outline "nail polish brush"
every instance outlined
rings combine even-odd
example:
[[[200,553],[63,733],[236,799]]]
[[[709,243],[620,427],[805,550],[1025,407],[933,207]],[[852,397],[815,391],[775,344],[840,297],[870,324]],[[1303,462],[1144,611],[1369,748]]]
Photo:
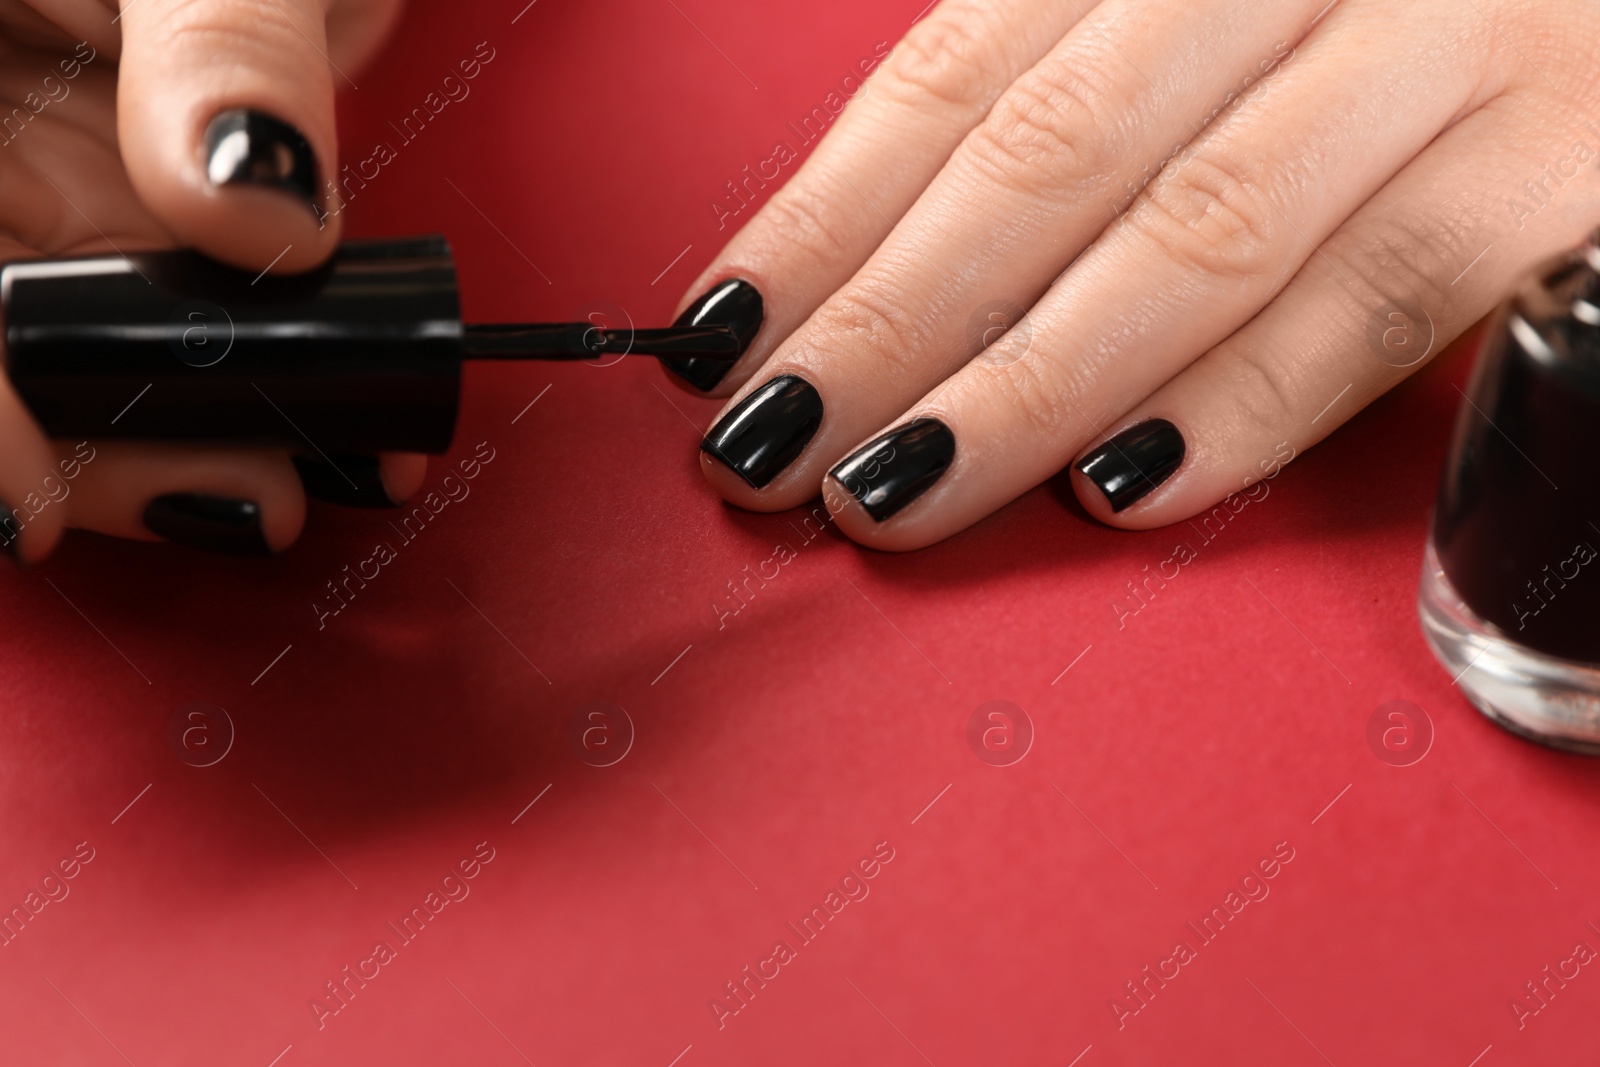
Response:
[[[20,396],[50,437],[232,443],[347,452],[408,451],[442,453],[448,449],[456,422],[464,360],[589,360],[616,354],[735,361],[750,339],[725,326],[621,329],[587,323],[463,324],[456,273],[449,245],[440,237],[347,241],[318,269],[294,276],[253,275],[184,250],[10,262],[0,268],[0,314],[4,321],[5,369]]]

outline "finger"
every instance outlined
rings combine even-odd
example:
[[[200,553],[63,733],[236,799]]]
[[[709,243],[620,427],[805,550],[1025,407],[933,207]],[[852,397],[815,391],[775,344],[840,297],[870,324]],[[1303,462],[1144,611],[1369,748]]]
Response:
[[[300,533],[305,515],[304,497],[295,470],[284,453],[265,450],[210,448],[204,450],[172,445],[89,442],[89,456],[77,455],[72,445],[61,443],[59,450],[80,460],[80,469],[65,503],[70,525],[118,537],[145,540],[168,540],[193,548],[233,555],[264,555],[284,551]]]
[[[427,457],[421,454],[409,453],[385,453],[380,455],[381,471],[381,480],[390,499],[397,503],[406,501],[420,488],[427,471]]]
[[[31,98],[33,106],[42,109],[34,119],[28,107],[17,108],[0,127],[0,227],[6,237],[2,260],[162,247],[172,241],[164,226],[151,216],[125,178],[118,151],[115,123],[116,59],[84,43],[58,51],[19,50],[0,64],[0,99],[19,101]]]
[[[4,10],[7,39],[28,47],[54,51],[66,46],[64,51],[71,54],[73,43],[81,42],[90,46],[83,51],[108,55],[113,63],[120,47],[119,26],[107,16],[106,5],[98,0],[74,0],[68,3],[35,4],[6,4]],[[47,6],[48,15],[34,9]]]
[[[1278,293],[1326,237],[1483,93],[1492,76],[1488,47],[1466,18],[1445,19],[1429,8],[1385,10],[1385,4],[1352,4],[1336,10],[1300,48],[1302,55],[1265,93],[1210,129],[1167,169],[1029,313],[1031,344],[1008,340],[962,369],[915,407],[910,416],[937,418],[948,428],[949,471],[942,479],[879,506],[847,508],[840,527],[872,544],[898,548],[930,543],[961,529],[1060,470],[1109,421],[1116,418],[1249,320]],[[1405,62],[1417,39],[1469,40],[1459,60],[1435,69]],[[1358,50],[1336,43],[1358,32],[1375,39]],[[854,475],[849,458],[834,471]]]
[[[1279,85],[1303,63],[1290,48],[1323,5],[1314,0],[1254,0],[1239,4],[1150,5],[1140,0],[1105,0],[1092,19],[1069,32],[1060,46],[1010,88],[872,258],[763,367],[758,382],[789,374],[809,383],[826,418],[800,457],[782,471],[741,464],[739,447],[714,427],[702,465],[708,478],[731,502],[764,511],[794,506],[810,496],[832,462],[969,360],[982,345],[990,311],[1009,325],[1104,228],[1125,188],[1139,189],[1151,168],[1189,142],[1219,110],[1226,124],[1228,94],[1267,66],[1273,77],[1266,95],[1281,97]],[[766,431],[761,419],[744,421]]]
[[[25,565],[42,561],[57,545],[68,520],[66,501],[80,472],[83,452],[93,453],[91,444],[62,446],[59,457],[57,446],[48,440],[6,375],[0,372],[0,550]],[[20,186],[19,176],[32,176],[32,167],[0,165],[0,194],[26,192],[34,203],[52,203],[48,188]],[[11,237],[0,237],[0,262],[13,262],[37,257],[34,248]],[[42,137],[30,143],[29,149],[36,152]]]
[[[181,242],[246,269],[286,272],[308,269],[327,256],[338,238],[339,218],[329,207],[326,180],[337,164],[333,81],[340,76],[327,59],[325,0],[126,0],[120,17],[124,38],[118,89],[118,135],[130,180],[144,202]]]
[[[5,457],[0,466],[0,548],[21,562],[33,564],[43,559],[56,545],[66,521],[66,509],[58,504],[69,482],[56,454],[4,376],[0,374],[0,457]]]
[[[1451,130],[1337,232],[1289,288],[1257,318],[1115,423],[1116,435],[1079,457],[1072,481],[1089,512],[1115,526],[1146,529],[1186,519],[1241,491],[1259,500],[1271,487],[1253,488],[1416,369],[1494,307],[1521,275],[1546,256],[1575,244],[1600,224],[1600,129],[1559,100],[1533,98],[1484,109]],[[1124,444],[1128,432],[1162,418],[1181,432],[1187,454],[1168,479],[1148,478]],[[1109,473],[1124,490],[1108,493],[1102,486]],[[1529,185],[1549,198],[1544,204],[1527,192]]]
[[[746,170],[712,206],[720,231],[744,222],[745,203],[782,176],[782,169],[826,129],[827,134],[796,173],[726,246],[685,295],[679,324],[735,325],[747,342],[744,356],[737,365],[688,359],[663,361],[681,382],[724,396],[750,375],[772,351],[868,258],[965,136],[1013,80],[1046,53],[1095,0],[944,0],[906,34],[880,69],[872,73],[889,52],[885,41],[861,59],[841,87],[797,124],[791,124],[769,158]],[[833,122],[850,89],[861,91]]]

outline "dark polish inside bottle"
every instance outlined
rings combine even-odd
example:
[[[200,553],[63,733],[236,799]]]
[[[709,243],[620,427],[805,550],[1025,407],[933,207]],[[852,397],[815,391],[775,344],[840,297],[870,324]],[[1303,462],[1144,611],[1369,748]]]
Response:
[[[1593,243],[1542,271],[1503,308],[1487,336],[1460,412],[1434,515],[1433,545],[1443,571],[1465,604],[1511,640],[1539,652],[1584,663],[1600,663],[1600,459],[1592,445],[1600,428],[1600,247]]]

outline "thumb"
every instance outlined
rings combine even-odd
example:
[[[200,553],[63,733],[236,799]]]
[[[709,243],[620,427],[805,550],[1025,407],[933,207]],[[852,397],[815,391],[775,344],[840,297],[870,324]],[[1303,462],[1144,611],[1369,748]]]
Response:
[[[340,229],[327,182],[337,159],[334,107],[335,80],[344,80],[327,57],[325,0],[125,0],[121,15],[123,42],[118,88],[118,135],[130,182],[145,204],[181,243],[243,268],[287,273],[311,268],[331,253]]]

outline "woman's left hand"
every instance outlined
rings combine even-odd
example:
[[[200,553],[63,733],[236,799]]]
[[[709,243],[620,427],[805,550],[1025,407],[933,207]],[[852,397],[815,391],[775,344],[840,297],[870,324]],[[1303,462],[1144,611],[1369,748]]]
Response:
[[[949,537],[1072,463],[1075,491],[1092,515],[1116,527],[1149,528],[1182,520],[1272,474],[1400,380],[1491,309],[1522,272],[1600,224],[1600,5],[1583,0],[945,0],[910,31],[805,162],[698,280],[685,319],[733,323],[754,341],[730,375],[693,361],[674,368],[695,387],[732,398],[702,445],[704,474],[725,498],[751,510],[785,510],[823,493],[848,536],[879,549],[912,549]]]

